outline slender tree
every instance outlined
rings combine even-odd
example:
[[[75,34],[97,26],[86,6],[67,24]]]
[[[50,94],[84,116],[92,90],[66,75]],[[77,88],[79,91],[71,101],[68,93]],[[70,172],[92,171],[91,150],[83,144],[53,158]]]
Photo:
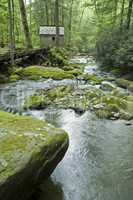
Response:
[[[132,12],[133,4],[133,0],[129,0],[128,10],[127,17],[127,29],[130,29],[131,19]]]
[[[46,25],[49,25],[49,11],[48,4],[48,0],[45,0],[45,7],[46,19]]]
[[[55,18],[56,32],[56,46],[59,47],[59,0],[55,0]]]
[[[69,32],[68,40],[68,44],[69,46],[71,42],[71,38],[72,26],[72,20],[73,10],[73,6],[74,0],[71,0],[70,5],[69,18],[69,26],[68,24]]]
[[[19,0],[19,4],[21,16],[23,28],[25,37],[25,45],[27,49],[31,49],[32,47],[31,36],[30,35],[29,28],[27,20],[27,16],[24,2],[23,0]]]
[[[14,47],[15,49],[14,45],[15,47],[14,42],[14,32],[13,17],[13,0],[8,0],[8,6],[9,20],[9,47],[10,53],[11,63],[13,67],[15,65],[14,54]]]
[[[114,25],[116,24],[117,20],[117,15],[118,5],[118,1],[120,0],[114,0],[113,4],[114,2],[114,10],[113,8],[114,12],[114,17],[113,21]]]
[[[120,19],[120,26],[122,29],[124,17],[124,12],[125,4],[125,0],[122,0],[121,12]]]

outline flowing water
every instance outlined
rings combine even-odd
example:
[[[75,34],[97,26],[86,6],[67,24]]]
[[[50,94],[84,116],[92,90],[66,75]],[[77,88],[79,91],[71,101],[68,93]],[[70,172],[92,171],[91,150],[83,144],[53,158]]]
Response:
[[[133,125],[128,126],[124,120],[119,120],[115,121],[99,119],[94,115],[88,111],[81,116],[77,115],[74,111],[69,109],[65,110],[54,107],[51,107],[44,110],[38,110],[29,111],[26,113],[42,120],[45,120],[49,123],[62,128],[68,132],[70,140],[70,145],[67,153],[62,162],[58,166],[52,175],[50,180],[46,182],[41,188],[42,191],[38,200],[133,200]],[[1,96],[2,94],[1,106],[5,109],[16,108],[21,110],[21,106],[26,96],[33,94],[36,89],[43,88],[52,87],[56,85],[61,85],[76,84],[76,81],[65,80],[61,81],[43,80],[38,82],[30,81],[20,81],[16,83],[1,86]],[[97,65],[87,60],[85,71],[85,73],[91,73],[94,71],[98,73]],[[3,105],[5,101],[7,99],[6,105]],[[81,61],[85,63],[85,59]],[[76,61],[76,59],[72,61]]]
[[[53,185],[52,183],[48,191],[46,185],[42,186],[44,193],[42,193],[40,200],[109,200],[133,200],[133,126],[129,127],[125,125],[124,121],[115,121],[101,120],[96,118],[95,116],[88,112],[81,116],[76,115],[73,110],[59,110],[50,108],[44,111],[38,111],[31,113],[36,117],[41,119],[45,119],[56,126],[65,129],[69,134],[70,140],[70,144],[69,149],[63,161],[59,165],[52,176]],[[56,193],[58,194],[56,198]]]

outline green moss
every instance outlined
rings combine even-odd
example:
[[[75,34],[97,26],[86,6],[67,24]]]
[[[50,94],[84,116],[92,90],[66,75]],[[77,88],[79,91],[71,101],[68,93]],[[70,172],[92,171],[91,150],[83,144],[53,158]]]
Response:
[[[131,108],[133,105],[133,104],[130,104],[125,95],[115,90],[109,94],[105,94],[97,99],[96,98],[93,102],[94,110],[97,116],[100,117],[104,118],[106,115],[106,118],[114,118],[131,119],[131,116],[133,116],[133,108],[131,112]],[[129,109],[129,105],[132,106]]]
[[[127,105],[126,110],[129,114],[130,113],[131,116],[133,116],[133,96],[131,95],[130,95],[126,97]]]
[[[12,75],[19,75],[19,77],[22,73],[24,68],[20,67],[18,68],[13,68],[12,71]]]
[[[98,75],[93,74],[89,75],[91,74],[85,74],[81,76],[84,80],[89,81],[94,83],[92,84],[101,84],[103,80],[104,81],[106,79],[96,76]]]
[[[120,114],[120,109],[118,105],[114,104],[109,104],[104,107],[97,110],[95,110],[96,115],[101,118],[104,118],[109,119],[115,117],[115,118],[119,118],[120,116],[119,112]]]
[[[31,109],[38,108],[39,109],[44,108],[48,105],[48,101],[45,100],[44,96],[40,95],[42,96],[32,95],[34,96],[30,96],[26,101],[24,107],[25,109],[30,108]]]
[[[25,102],[24,108],[28,108],[32,109],[37,108],[37,109],[44,108],[47,106],[60,101],[63,98],[67,96],[73,91],[73,87],[71,86],[60,86],[52,89],[46,90],[40,90],[36,92],[38,93],[34,95],[27,98]]]
[[[101,103],[101,102],[105,104],[106,105],[113,105],[111,104],[116,105],[123,109],[126,107],[126,100],[125,99],[114,96],[112,96],[109,94],[110,95],[105,95],[101,97],[101,98],[96,100],[95,103],[96,104]]]
[[[111,70],[112,71],[110,72],[116,76],[118,76],[122,73],[121,69],[120,69],[116,67],[115,69]],[[108,68],[107,66],[106,70]]]
[[[52,146],[57,149],[56,145],[61,142],[62,144],[67,138],[68,140],[67,134],[63,131],[59,129],[53,127],[42,121],[34,119],[35,118],[24,116],[19,116],[0,111],[0,159],[2,159],[6,165],[2,165],[0,161],[0,182],[4,181],[7,178],[12,175],[13,175],[23,168],[27,164],[32,161],[36,156],[36,159],[40,159],[38,153],[40,153],[42,149],[42,148],[46,147],[48,151],[48,149],[52,148]]]
[[[132,114],[128,112],[124,111],[121,111],[120,116],[121,119],[128,120],[132,120],[133,118],[133,112]]]
[[[109,82],[115,81],[115,77],[107,76],[109,77],[106,77],[102,78],[106,81],[111,81]]]
[[[49,62],[50,66],[56,66],[54,65],[59,66],[63,66],[68,65],[68,58],[67,53],[65,49],[61,49],[57,48],[53,47],[55,48],[51,48],[49,51],[48,56],[48,61],[46,62]]]
[[[34,95],[28,98],[25,103],[25,108],[37,108],[35,109],[45,108],[50,105],[56,105],[62,108],[72,108],[76,111],[76,108],[80,108],[83,110],[87,110],[89,109],[97,114],[98,117],[107,118],[121,118],[124,116],[123,113],[128,113],[131,117],[133,114],[133,104],[132,97],[131,95],[127,97],[126,95],[117,90],[116,89],[110,92],[105,92],[100,89],[93,88],[87,89],[78,89],[71,86],[59,86],[59,87],[47,90],[41,90],[37,91],[36,95]]]
[[[18,71],[13,72],[13,75],[19,75],[20,79],[26,79],[37,80],[43,78],[50,78],[58,80],[66,79],[70,79],[74,78],[74,75],[70,72],[65,72],[64,70],[57,68],[48,67],[36,66],[31,66],[23,69],[19,69]]]
[[[133,81],[130,81],[125,79],[119,78],[120,79],[116,79],[116,82],[118,85],[119,86],[130,90],[133,91]]]
[[[9,78],[10,83],[11,82],[15,82],[19,80],[20,79],[19,75],[15,74],[13,76],[12,74]]]
[[[80,70],[76,69],[72,70],[67,72],[69,72],[69,73],[76,77],[80,76],[82,73]]]
[[[95,113],[99,118],[104,119],[110,119],[112,116],[113,118],[113,116],[110,111],[109,111],[106,109],[98,109],[100,110],[96,110]]]
[[[43,122],[35,119],[31,117],[21,116],[22,117],[15,115],[14,115],[1,111],[0,112],[0,128],[3,127],[5,127],[14,132],[18,132],[20,133],[27,130],[32,131],[36,130],[37,132],[37,127],[40,126],[38,127],[43,127],[46,123]]]
[[[37,91],[35,95],[28,97],[26,101],[25,102],[25,108],[32,108],[30,109],[37,108],[35,109],[45,108],[46,106],[53,105],[57,105],[66,108],[81,108],[85,111],[88,107],[89,103],[91,103],[101,96],[102,91],[98,89],[96,89],[93,91],[88,89],[84,90],[80,90],[71,86],[61,86],[47,90],[41,90]]]
[[[75,69],[73,66],[69,65],[65,66],[62,68],[64,71],[71,71]]]
[[[67,72],[73,74],[75,77],[80,76],[83,74],[83,69],[80,65],[80,68],[78,65],[74,65],[70,64],[68,65],[63,67],[62,69]]]
[[[72,91],[73,91],[73,87],[71,86],[59,86],[59,87],[48,90],[47,95],[46,93],[47,98],[48,96],[52,101],[58,98],[61,98],[67,95]]]
[[[100,97],[104,95],[105,94],[101,91],[103,90],[97,89],[93,89],[95,90],[86,90],[86,92],[85,92],[88,99],[91,99],[89,100],[93,101],[100,98]]]
[[[86,65],[86,62],[85,64],[83,63],[77,64],[79,63],[74,64],[72,63],[69,65],[75,69],[78,69],[82,71],[83,72]]]

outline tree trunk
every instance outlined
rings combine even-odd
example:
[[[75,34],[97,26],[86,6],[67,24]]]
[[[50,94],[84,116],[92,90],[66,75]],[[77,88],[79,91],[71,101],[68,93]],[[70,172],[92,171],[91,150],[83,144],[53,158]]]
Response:
[[[25,45],[27,49],[31,49],[32,47],[31,36],[30,35],[29,28],[27,20],[26,9],[25,8],[24,1],[23,0],[19,0],[19,4],[21,16],[23,28],[25,37]]]
[[[9,47],[10,53],[11,65],[14,66],[15,65],[14,56],[14,52],[15,54],[14,49],[14,34],[13,36],[14,32],[14,28],[13,25],[14,27],[13,22],[13,1],[12,0],[8,0],[8,5],[9,19]]]
[[[121,15],[120,24],[121,30],[123,25],[124,12],[125,4],[125,0],[122,0]]]
[[[56,0],[55,3],[55,18],[56,32],[56,46],[59,47],[59,0]]]
[[[115,0],[114,3],[114,15],[113,24],[115,25],[117,20],[117,16],[118,4],[118,0]]]
[[[74,0],[71,0],[70,10],[69,17],[70,15],[69,22],[69,27],[68,25],[69,30],[68,43],[69,46],[71,42],[71,38],[72,24],[72,18],[73,10],[73,6]]]
[[[80,30],[82,22],[83,17],[86,9],[86,7],[84,7],[82,11],[81,16],[79,22],[79,30]]]
[[[64,0],[62,0],[62,9],[61,22],[62,26],[64,26],[64,16],[65,18],[64,13]]]
[[[50,25],[55,25],[55,15],[54,17],[55,9],[55,4],[52,4],[54,3],[50,0],[49,0],[50,8]]]
[[[30,8],[29,13],[29,24],[30,34],[32,31],[32,0],[29,0],[29,4]]]
[[[45,0],[45,7],[46,19],[46,25],[49,25],[49,13],[48,6],[48,2],[49,1]]]
[[[133,0],[129,0],[128,10],[127,17],[127,27],[125,28],[130,29],[131,20],[132,10],[133,4]]]

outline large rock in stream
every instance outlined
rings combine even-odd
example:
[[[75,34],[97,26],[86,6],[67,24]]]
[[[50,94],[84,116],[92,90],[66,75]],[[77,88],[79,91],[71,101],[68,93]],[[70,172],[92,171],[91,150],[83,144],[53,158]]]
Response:
[[[29,198],[35,190],[43,181],[49,177],[57,165],[63,158],[68,147],[68,137],[67,133],[62,130],[53,127],[45,122],[38,120],[31,118],[33,117],[21,116],[14,115],[4,112],[0,111],[0,200],[25,200]]]

